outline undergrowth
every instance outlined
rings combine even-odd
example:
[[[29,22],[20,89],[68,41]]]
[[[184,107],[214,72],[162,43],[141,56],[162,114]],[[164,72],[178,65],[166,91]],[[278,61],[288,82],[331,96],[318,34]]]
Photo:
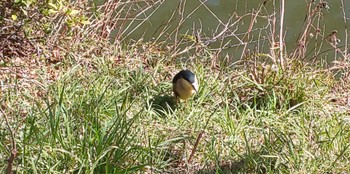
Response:
[[[215,32],[211,38],[200,37],[200,33],[179,33],[180,23],[174,31],[164,26],[162,33],[170,33],[165,41],[139,41],[118,42],[125,39],[125,34],[130,27],[124,18],[129,17],[132,22],[151,7],[158,8],[164,1],[137,3],[108,1],[102,4],[85,4],[79,1],[74,4],[63,1],[39,4],[48,10],[30,9],[35,7],[29,0],[5,4],[12,10],[2,13],[1,26],[15,27],[22,19],[26,22],[14,35],[21,38],[17,43],[9,37],[9,30],[1,34],[1,43],[8,43],[1,52],[0,147],[0,170],[7,173],[232,173],[349,173],[349,112],[348,99],[349,76],[346,56],[335,66],[331,67],[323,62],[305,61],[304,52],[299,44],[295,54],[289,55],[275,44],[276,33],[269,33],[270,52],[259,50],[251,52],[243,44],[241,60],[236,61],[222,54],[222,48],[212,49],[207,45],[218,40],[223,44],[229,36],[249,38],[253,31],[248,31],[235,35],[227,28]],[[173,96],[171,78],[182,68],[191,69],[197,76],[200,85],[198,93],[186,101],[177,102]],[[315,13],[324,10],[323,2],[316,4],[310,2],[309,17],[316,18]],[[26,18],[27,12],[33,12],[35,17],[44,15],[39,27]],[[260,14],[265,4],[261,4],[256,12],[246,14],[237,20],[248,16],[257,19],[267,17]],[[111,29],[117,29],[118,33],[109,41]],[[311,22],[304,29],[305,33],[311,33]],[[229,20],[226,26],[234,28],[237,24]],[[191,16],[173,13],[182,17],[179,23]],[[41,36],[39,41],[25,35]],[[186,3],[182,1],[178,9],[185,8]],[[299,41],[308,46],[303,36]],[[29,32],[34,28],[39,29],[35,34]],[[342,51],[332,42],[335,51]],[[269,27],[275,29],[277,25],[269,23]],[[132,9],[139,13],[126,13]],[[19,42],[27,43],[17,48]]]

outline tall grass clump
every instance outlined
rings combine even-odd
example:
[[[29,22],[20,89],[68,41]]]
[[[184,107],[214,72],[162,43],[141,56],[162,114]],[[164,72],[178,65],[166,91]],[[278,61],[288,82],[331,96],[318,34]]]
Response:
[[[17,170],[22,171],[37,172],[57,172],[61,171],[65,172],[82,173],[116,173],[130,171],[142,168],[142,163],[134,159],[142,153],[143,149],[137,146],[135,142],[135,135],[130,134],[136,120],[140,119],[143,114],[143,108],[135,109],[135,99],[129,91],[133,88],[132,84],[125,83],[116,76],[112,76],[101,72],[89,72],[78,66],[70,72],[64,74],[62,78],[51,85],[45,90],[45,96],[33,106],[33,110],[27,115],[22,127],[19,141],[17,143],[17,149],[22,152],[17,157],[23,161]],[[90,73],[89,75],[77,76],[77,70],[86,73]]]

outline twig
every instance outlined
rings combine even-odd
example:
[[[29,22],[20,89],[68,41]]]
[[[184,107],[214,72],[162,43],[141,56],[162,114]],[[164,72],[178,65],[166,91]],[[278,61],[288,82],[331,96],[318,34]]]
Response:
[[[348,36],[347,21],[346,17],[345,8],[344,2],[345,1],[341,0],[341,3],[343,15],[345,30],[345,50],[344,48],[345,52],[344,51],[345,56],[344,54],[345,58],[344,56],[345,61],[348,61],[349,57],[348,59]]]
[[[245,41],[245,42],[241,56],[241,58],[239,59],[243,60],[243,57],[246,51],[248,43],[250,42],[251,31],[253,30],[253,27],[259,14],[261,11],[263,6],[261,5],[259,5],[258,10],[254,13],[253,11],[252,13],[251,20],[247,30],[246,34],[244,35],[242,40]]]
[[[279,35],[280,33],[279,40],[280,58],[280,62],[282,70],[284,70],[284,66],[283,53],[283,29],[284,13],[284,2],[286,1],[282,0],[281,1],[280,17],[280,30]]]
[[[203,132],[204,134],[204,128],[199,134],[197,137],[196,141],[193,148],[188,160],[188,163],[191,163],[191,161],[195,153],[201,138],[202,138]]]
[[[195,143],[191,153],[188,160],[188,163],[191,163],[191,161],[196,151],[199,144],[200,140],[201,139],[203,134],[204,134],[205,130],[207,127],[211,118],[218,109],[218,107],[216,107],[216,108],[209,117],[206,123],[204,128],[203,129],[198,135]]]
[[[304,32],[299,33],[298,39],[297,42],[297,47],[292,55],[292,57],[305,59],[306,57],[306,49],[308,42],[308,35],[313,27],[312,23],[314,18],[318,16],[320,11],[324,8],[324,5],[321,1],[320,3],[315,6],[317,7],[312,8],[314,3],[313,2],[309,2],[311,3],[308,3],[308,8],[307,15],[306,15],[303,27]],[[318,34],[319,35],[320,35],[319,28],[316,28],[316,38]]]
[[[11,135],[12,147],[11,154],[7,161],[7,163],[6,174],[10,174],[12,173],[13,163],[17,155],[16,143],[15,141],[14,134],[11,128],[8,120],[6,115],[2,109],[1,110],[1,111],[5,119],[6,124],[8,127],[9,131]]]

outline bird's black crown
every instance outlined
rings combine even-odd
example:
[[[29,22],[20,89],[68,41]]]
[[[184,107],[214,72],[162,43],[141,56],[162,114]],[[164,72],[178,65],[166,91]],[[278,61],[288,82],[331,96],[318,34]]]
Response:
[[[181,78],[183,78],[191,83],[194,83],[195,81],[195,77],[194,73],[193,73],[189,70],[181,70],[180,72],[176,74],[172,81],[172,83],[174,83]]]

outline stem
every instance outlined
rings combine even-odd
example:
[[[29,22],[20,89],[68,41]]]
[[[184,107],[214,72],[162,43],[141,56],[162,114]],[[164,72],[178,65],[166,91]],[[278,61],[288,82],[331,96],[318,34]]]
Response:
[[[283,54],[283,29],[284,13],[284,2],[286,1],[282,0],[281,1],[280,17],[280,30],[279,35],[280,33],[279,39],[280,55],[280,63],[283,71],[284,69]]]

